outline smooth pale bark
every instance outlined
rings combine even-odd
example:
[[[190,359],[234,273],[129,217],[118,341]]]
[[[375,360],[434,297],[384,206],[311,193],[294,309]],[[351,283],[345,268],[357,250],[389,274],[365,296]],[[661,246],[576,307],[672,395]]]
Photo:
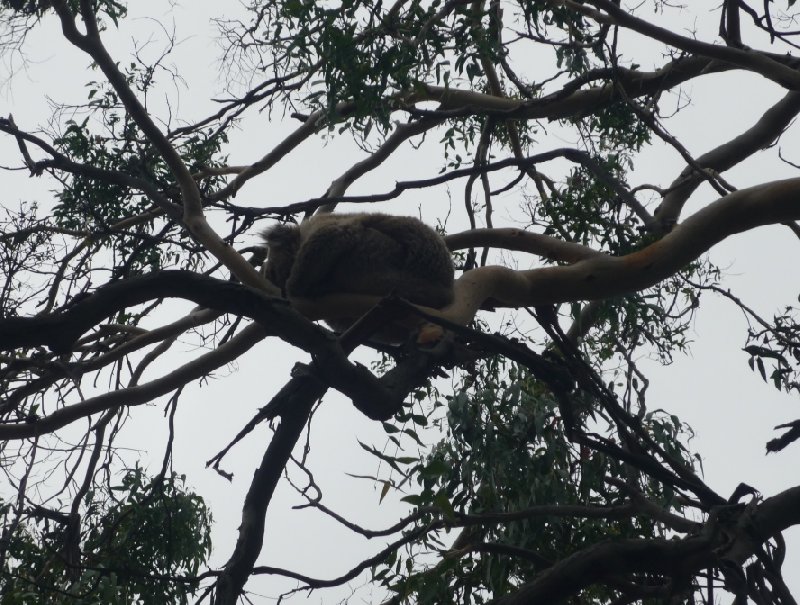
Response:
[[[599,254],[571,264],[518,271],[499,266],[487,266],[465,272],[455,283],[455,302],[445,309],[435,310],[421,307],[424,311],[465,326],[488,300],[494,307],[520,307],[585,300],[596,300],[625,294],[649,287],[674,274],[727,237],[760,226],[800,219],[800,178],[767,183],[734,192],[717,200],[696,213],[659,240],[634,253],[618,257]],[[330,317],[352,317],[362,314],[378,302],[379,297],[348,295],[335,295],[314,300],[296,299],[291,302],[302,314],[311,319]],[[510,233],[508,240],[510,249],[519,249],[520,237]],[[501,233],[494,238],[495,245],[503,248],[503,238]]]
[[[725,171],[750,157],[759,150],[769,147],[786,129],[800,111],[800,92],[791,91],[766,111],[753,126],[734,138],[697,158],[695,165],[718,172]],[[685,203],[699,186],[704,182],[704,177],[695,170],[693,166],[687,166],[670,186],[655,214],[659,221],[666,225],[673,224],[677,221]]]

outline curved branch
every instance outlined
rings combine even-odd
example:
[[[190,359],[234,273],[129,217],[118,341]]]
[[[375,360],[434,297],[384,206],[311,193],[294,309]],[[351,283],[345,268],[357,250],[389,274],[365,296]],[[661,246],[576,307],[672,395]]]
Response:
[[[538,99],[522,100],[496,96],[476,91],[422,84],[413,101],[431,100],[439,101],[443,110],[467,109],[501,114],[508,119],[562,119],[584,114],[610,103],[616,99],[617,87],[613,82],[602,86],[581,90],[564,89]],[[684,57],[671,62],[652,72],[628,72],[622,81],[630,98],[652,95],[672,88],[701,75],[723,72],[735,69],[730,64],[705,57]]]
[[[765,500],[758,507],[753,516],[753,524],[761,534],[762,538],[766,540],[787,529],[800,524],[800,486],[795,486]]]
[[[800,524],[800,486],[789,489],[765,500],[751,511],[743,506],[734,524],[719,531],[712,516],[704,527],[703,535],[689,537],[682,540],[625,540],[596,544],[565,558],[513,593],[492,601],[492,605],[520,605],[532,603],[559,602],[593,584],[621,574],[640,572],[660,573],[676,577],[690,576],[716,563],[720,559],[741,564],[760,550],[761,544],[791,526]]]
[[[138,126],[158,151],[174,175],[181,189],[184,204],[199,203],[199,191],[189,171],[179,154],[157,126],[146,109],[135,95],[121,71],[100,40],[98,28],[93,14],[89,11],[80,13],[86,27],[86,34],[82,34],[76,26],[75,17],[68,3],[61,0],[53,0],[52,5],[60,20],[63,36],[71,43],[90,57],[103,73]]]
[[[800,178],[767,183],[737,191],[721,198],[696,213],[661,239],[638,251],[624,256],[614,257],[599,254],[590,258],[587,249],[570,249],[569,253],[584,255],[582,260],[569,265],[548,267],[517,271],[500,266],[485,266],[465,272],[455,283],[455,301],[441,310],[418,307],[431,316],[440,317],[456,324],[467,325],[488,300],[495,306],[517,307],[553,304],[583,300],[593,300],[622,295],[649,287],[674,274],[727,237],[759,226],[782,223],[800,218]],[[354,294],[333,294],[314,299],[294,299],[291,304],[307,318],[348,317],[365,313],[381,301],[380,297]],[[487,229],[476,235],[485,241],[508,242],[503,233]],[[528,234],[523,245],[529,250],[534,246],[553,245]]]
[[[180,270],[168,270],[106,284],[81,301],[60,312],[32,317],[14,317],[0,320],[0,349],[5,350],[35,346],[46,346],[57,353],[68,352],[82,334],[120,310],[160,298],[180,298],[191,301],[202,307],[253,318],[259,321],[273,333],[292,341],[302,347],[301,341],[309,342],[310,331],[301,329],[302,319],[298,316],[292,319],[285,301],[268,297],[260,292],[236,283],[223,281]],[[289,331],[284,327],[287,322],[294,324]]]
[[[209,200],[213,201],[226,199],[235,195],[248,181],[270,169],[312,135],[320,130],[326,123],[327,113],[320,110],[311,115],[297,128],[259,160],[241,170],[231,182],[209,196]]]
[[[791,121],[800,111],[800,92],[791,91],[777,103],[764,112],[763,116],[750,128],[738,136],[697,158],[696,165],[719,172],[727,170],[749,157],[756,152],[769,146],[788,126]],[[691,166],[687,166],[670,186],[655,214],[660,224],[669,226],[676,223],[684,204],[703,181],[703,176],[697,173]]]
[[[21,424],[0,424],[0,440],[23,439],[54,431],[81,418],[117,407],[141,405],[182,386],[236,359],[265,337],[266,333],[260,325],[255,324],[248,327],[215,350],[209,352],[165,375],[142,385],[108,392],[62,408],[45,417]]]
[[[608,16],[591,13],[591,17],[609,21],[689,53],[701,55],[730,63],[734,65],[757,73],[789,89],[800,89],[800,73],[797,72],[795,60],[789,57],[760,52],[752,49],[717,45],[686,37],[638,18],[621,8],[610,0],[587,0],[589,4],[605,10]],[[569,3],[577,10],[584,12],[574,3]]]
[[[183,223],[192,236],[228,268],[243,283],[267,291],[272,294],[277,293],[251,265],[225,242],[208,223],[204,215],[200,191],[191,173],[176,149],[155,123],[130,86],[126,78],[101,41],[94,13],[88,5],[80,10],[86,29],[86,34],[82,34],[77,28],[72,10],[64,0],[52,0],[52,6],[60,20],[63,34],[66,39],[93,59],[115,91],[137,125],[165,161],[176,181],[180,190],[183,207]]]
[[[108,284],[64,312],[31,318],[15,318],[0,320],[0,348],[10,349],[45,345],[58,352],[66,352],[81,334],[117,311],[155,298],[180,298],[191,300],[201,306],[254,319],[270,334],[311,353],[321,380],[348,396],[362,413],[373,419],[385,419],[394,412],[407,393],[403,388],[386,388],[366,367],[351,363],[337,340],[326,331],[303,318],[283,300],[269,298],[261,292],[236,283],[217,280],[184,271],[165,271]],[[23,438],[61,427],[75,419],[116,405],[142,403],[171,389],[174,382],[168,380],[165,387],[157,380],[146,384],[99,396],[57,411],[45,418],[22,424],[0,425],[0,438]]]
[[[312,212],[318,208],[327,212],[340,203],[362,204],[385,201],[399,197],[405,191],[437,186],[462,177],[474,177],[512,167],[525,171],[531,170],[535,165],[559,158],[564,158],[582,165],[600,181],[607,185],[618,194],[623,201],[632,207],[645,224],[649,224],[652,219],[631,193],[589,154],[581,150],[570,148],[559,148],[531,155],[508,158],[494,162],[488,162],[446,172],[430,178],[401,181],[396,181],[392,190],[381,193],[349,196],[342,195],[332,196],[331,191],[343,191],[341,187],[347,187],[362,173],[372,169],[382,161],[390,143],[393,151],[400,143],[391,136],[383,146],[372,155],[355,165],[333,183],[325,196],[312,198],[299,202],[279,206],[255,207],[235,207],[232,212],[250,216],[259,216],[273,214],[287,215],[302,212]],[[407,139],[410,135],[407,130],[402,133]]]
[[[521,587],[517,592],[492,601],[490,605],[520,605],[534,603],[549,603],[560,602],[587,587],[613,575],[636,572],[668,572],[677,574],[684,570],[700,569],[709,565],[715,558],[711,549],[711,540],[704,537],[693,537],[681,541],[669,540],[624,540],[600,543],[578,552],[561,561],[542,573],[537,579]]]
[[[468,322],[486,300],[491,298],[497,305],[514,307],[561,303],[571,301],[607,298],[647,288],[672,275],[729,236],[763,225],[783,223],[800,218],[800,178],[767,183],[734,192],[717,200],[693,215],[660,240],[636,252],[620,257],[605,256],[583,260],[572,265],[540,268],[524,271],[515,271],[502,267],[481,267],[465,273],[456,283],[456,301],[441,313],[453,322]]]
[[[422,119],[417,121],[399,125],[377,150],[366,158],[353,165],[331,183],[326,193],[326,197],[335,198],[342,197],[350,185],[363,175],[381,165],[403,142],[416,135],[424,133],[440,124],[443,120],[429,119]],[[328,205],[320,208],[320,212],[331,212],[336,204],[332,202]]]
[[[532,233],[516,228],[484,228],[471,230],[455,234],[450,234],[444,238],[448,248],[452,251],[474,247],[493,247],[535,254],[551,260],[572,263],[587,259],[607,256],[606,254],[584,245],[566,241],[544,234]]]

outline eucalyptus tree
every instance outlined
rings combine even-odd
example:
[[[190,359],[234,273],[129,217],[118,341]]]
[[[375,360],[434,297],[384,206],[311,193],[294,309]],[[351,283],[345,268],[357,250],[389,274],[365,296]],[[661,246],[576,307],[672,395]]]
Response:
[[[724,0],[709,13],[656,0],[630,5],[609,0],[247,1],[237,8],[214,6],[222,93],[207,99],[181,85],[192,58],[173,64],[186,30],[128,18],[129,7],[113,0],[2,0],[3,46],[10,63],[41,45],[76,57],[70,83],[85,85],[85,98],[76,104],[57,77],[43,85],[55,111],[29,123],[13,107],[0,119],[6,171],[21,170],[46,181],[54,199],[4,203],[0,345],[2,467],[11,487],[3,492],[2,602],[236,602],[277,575],[297,583],[284,597],[359,581],[368,598],[394,603],[480,603],[712,601],[720,590],[759,603],[794,603],[780,570],[787,549],[781,532],[800,523],[800,485],[764,499],[749,485],[723,495],[706,482],[686,440],[692,433],[673,413],[647,408],[647,376],[636,360],[645,355],[665,363],[688,346],[688,331],[703,294],[716,293],[740,308],[752,326],[742,337],[752,370],[777,389],[797,397],[800,330],[793,301],[777,300],[772,320],[730,291],[707,253],[729,236],[772,224],[800,237],[800,184],[790,147],[778,146],[800,111],[795,3]],[[261,270],[267,251],[251,236],[264,227],[318,213],[351,210],[421,215],[440,229],[456,263],[455,302],[442,309],[422,309],[398,298],[343,294],[288,302]],[[221,565],[209,564],[211,515],[171,463],[176,411],[191,407],[197,382],[253,354],[261,341],[279,342],[304,358],[285,376],[254,377],[269,394],[241,392],[253,411],[220,451],[200,436],[193,446],[212,469],[238,483],[246,482],[239,528]],[[374,531],[326,505],[305,454],[313,442],[308,424],[330,398],[329,390],[340,391],[381,432],[384,446],[363,443],[382,496],[402,492],[409,514]],[[374,541],[373,554],[335,571],[351,553],[337,552],[325,577],[259,563],[269,551],[267,514],[281,481],[295,488],[303,506]],[[734,76],[739,92],[766,81],[773,97],[693,150],[671,131],[685,110],[694,112],[698,130],[721,107],[687,96],[691,83]],[[153,401],[165,406],[162,468],[144,470],[119,445],[132,419]],[[409,313],[440,328],[439,342],[390,346],[369,341],[373,327]],[[260,459],[231,476],[223,461],[265,425],[273,430]],[[766,448],[787,456],[800,433],[800,422],[789,419]],[[341,312],[366,318],[342,335],[313,321]],[[376,185],[374,173],[406,174],[412,148],[425,157],[413,176]],[[336,176],[316,193],[304,187],[319,161]],[[234,142],[267,121],[280,136],[250,137],[245,153]],[[361,344],[375,351],[370,369],[350,359]],[[771,170],[734,171],[757,155]],[[277,191],[289,170],[293,199]],[[673,161],[647,165],[654,148]],[[355,143],[356,153],[335,152],[341,141]],[[165,50],[147,53],[155,39]]]

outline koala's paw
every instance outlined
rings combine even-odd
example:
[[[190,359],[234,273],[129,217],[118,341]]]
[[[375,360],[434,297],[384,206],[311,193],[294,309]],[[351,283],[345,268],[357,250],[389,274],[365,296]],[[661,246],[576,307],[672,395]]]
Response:
[[[416,344],[420,346],[433,346],[443,340],[445,335],[445,330],[441,326],[430,323],[424,323],[418,330],[416,338]]]

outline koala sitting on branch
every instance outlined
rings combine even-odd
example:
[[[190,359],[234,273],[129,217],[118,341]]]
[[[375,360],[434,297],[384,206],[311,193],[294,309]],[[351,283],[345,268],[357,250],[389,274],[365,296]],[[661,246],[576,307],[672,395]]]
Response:
[[[415,218],[369,213],[357,214],[319,214],[298,225],[275,225],[262,233],[270,251],[265,267],[265,276],[283,291],[288,299],[314,299],[333,294],[357,294],[383,297],[393,293],[413,303],[439,309],[450,304],[454,297],[454,268],[450,254],[443,240],[434,230]],[[395,325],[377,335],[380,340],[394,342],[404,339],[412,329],[404,322],[403,327]],[[323,317],[335,331],[345,331],[358,317]]]

